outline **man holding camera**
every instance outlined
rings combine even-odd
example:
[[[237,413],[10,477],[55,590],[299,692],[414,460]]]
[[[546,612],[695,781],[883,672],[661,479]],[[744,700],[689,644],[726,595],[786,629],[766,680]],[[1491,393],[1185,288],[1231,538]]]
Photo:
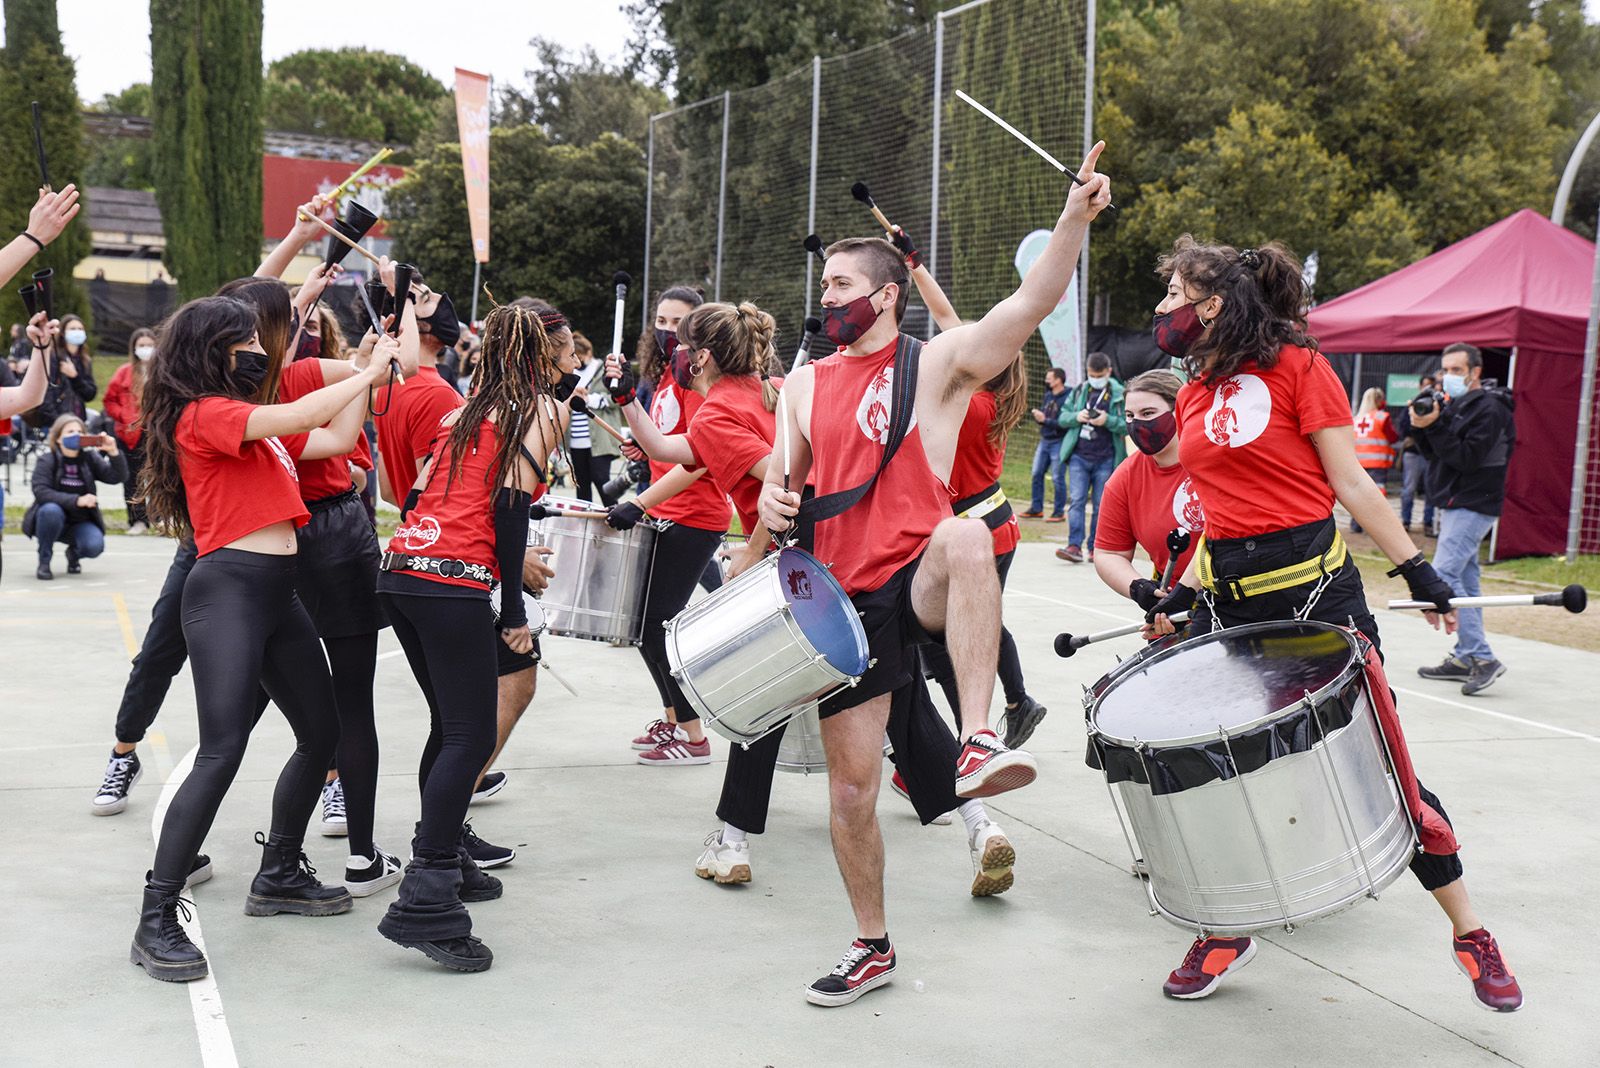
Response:
[[[1122,383],[1114,377],[1110,357],[1101,352],[1089,353],[1086,362],[1087,376],[1063,403],[1057,421],[1064,432],[1060,457],[1068,464],[1070,493],[1068,546],[1055,550],[1058,558],[1078,564],[1085,559],[1083,546],[1088,546],[1088,558],[1092,561],[1101,495],[1113,471],[1126,457],[1125,437],[1126,429]],[[1085,530],[1085,508],[1092,502],[1094,513]]]
[[[1429,463],[1427,499],[1439,509],[1440,530],[1433,565],[1457,596],[1479,596],[1479,547],[1501,513],[1509,459],[1516,443],[1511,392],[1482,386],[1482,355],[1476,346],[1458,342],[1443,349],[1441,392],[1423,393],[1411,404],[1410,426],[1419,450]],[[1506,669],[1494,656],[1484,634],[1481,609],[1461,608],[1456,648],[1440,665],[1418,669],[1420,677],[1461,682],[1461,693],[1471,695],[1488,688]]]

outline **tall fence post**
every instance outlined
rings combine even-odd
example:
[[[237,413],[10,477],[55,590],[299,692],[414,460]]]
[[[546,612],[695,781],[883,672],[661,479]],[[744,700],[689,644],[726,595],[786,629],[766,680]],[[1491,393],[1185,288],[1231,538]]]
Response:
[[[812,101],[809,158],[807,235],[815,233],[816,225],[815,221],[816,207],[820,112],[821,69],[821,56],[813,56]],[[804,313],[809,318],[812,312],[813,290],[813,256],[808,253],[805,257],[806,267]]]
[[[1580,543],[1581,527],[1587,481],[1597,361],[1600,361],[1600,241],[1597,241],[1589,315],[1586,332],[1572,488],[1569,509],[1569,522],[1565,558],[1568,563],[1575,562]]]
[[[1087,155],[1094,143],[1095,72],[1097,9],[1096,0],[1087,0],[1085,35],[1085,94],[1083,124],[1083,155]],[[1085,231],[1078,270],[1080,307],[1080,350],[1078,356],[1080,377],[1085,373],[1083,363],[1088,345],[1090,294],[1089,278],[1091,233]]]
[[[927,266],[930,273],[936,276],[938,264],[939,232],[940,180],[942,143],[942,93],[946,11],[941,11],[936,16],[934,66],[932,100],[932,153],[930,190],[931,196]],[[930,333],[938,331],[930,315],[929,322]]]
[[[653,220],[653,172],[655,141],[655,125],[658,115],[651,115],[648,125],[647,148],[647,185],[644,245],[644,259],[641,288],[642,322],[647,329],[653,321],[650,305],[650,294],[651,240]]]
[[[719,173],[719,188],[714,285],[714,300],[720,302],[721,294],[722,270],[727,179],[731,92],[726,90],[723,95],[724,110]]]

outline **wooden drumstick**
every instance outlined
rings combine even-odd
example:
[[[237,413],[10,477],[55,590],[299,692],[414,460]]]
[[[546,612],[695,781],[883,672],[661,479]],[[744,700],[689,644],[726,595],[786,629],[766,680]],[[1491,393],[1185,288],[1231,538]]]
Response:
[[[375,265],[380,263],[379,258],[357,243],[351,240],[332,226],[321,219],[302,211],[298,213],[299,218],[311,221],[332,236],[336,238],[364,257]]]
[[[619,443],[625,443],[629,441],[620,431],[601,419],[591,414],[590,419],[591,427],[598,426],[602,428]],[[571,398],[570,406],[573,411],[585,414],[590,414],[586,401],[580,397],[575,396]]]
[[[892,234],[894,226],[876,205],[865,182],[857,181],[852,187],[852,195],[866,205],[887,234]]]

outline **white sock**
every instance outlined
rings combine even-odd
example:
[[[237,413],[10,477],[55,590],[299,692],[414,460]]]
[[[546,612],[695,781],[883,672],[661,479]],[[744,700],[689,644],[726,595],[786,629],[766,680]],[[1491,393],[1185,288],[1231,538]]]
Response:
[[[747,832],[729,823],[725,822],[721,837],[722,844],[733,845],[745,842],[747,838]]]
[[[989,821],[985,807],[980,799],[970,799],[959,806],[958,811],[966,825],[967,833],[970,842],[981,825]]]

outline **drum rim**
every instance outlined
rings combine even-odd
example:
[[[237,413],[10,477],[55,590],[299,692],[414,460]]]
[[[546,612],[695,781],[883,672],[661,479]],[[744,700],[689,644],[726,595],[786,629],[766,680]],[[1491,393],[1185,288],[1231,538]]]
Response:
[[[784,559],[798,556],[814,565],[824,582],[846,607],[851,633],[855,639],[859,661],[864,666],[861,674],[842,672],[819,650],[802,628],[798,628],[804,641],[820,664],[838,676],[841,681],[859,681],[871,667],[871,648],[859,614],[855,609],[853,601],[829,567],[808,551],[796,546],[787,546],[768,556],[776,565]],[[777,591],[783,603],[783,610],[793,618],[793,607],[780,579]]]
[[[1337,633],[1347,640],[1350,654],[1350,661],[1333,679],[1308,695],[1312,703],[1319,705],[1330,696],[1343,690],[1353,678],[1365,672],[1359,643],[1348,628],[1316,620],[1270,620],[1220,629],[1172,644],[1137,665],[1140,669],[1173,657],[1191,645],[1292,626]],[[1273,722],[1299,706],[1300,702],[1280,708],[1271,713],[1229,728],[1226,735],[1218,730],[1184,737],[1164,738],[1127,738],[1107,732],[1099,725],[1098,716],[1104,698],[1133,673],[1134,667],[1125,671],[1109,673],[1114,676],[1107,687],[1096,694],[1087,714],[1090,735],[1106,744],[1129,749],[1177,749],[1249,733]]]

